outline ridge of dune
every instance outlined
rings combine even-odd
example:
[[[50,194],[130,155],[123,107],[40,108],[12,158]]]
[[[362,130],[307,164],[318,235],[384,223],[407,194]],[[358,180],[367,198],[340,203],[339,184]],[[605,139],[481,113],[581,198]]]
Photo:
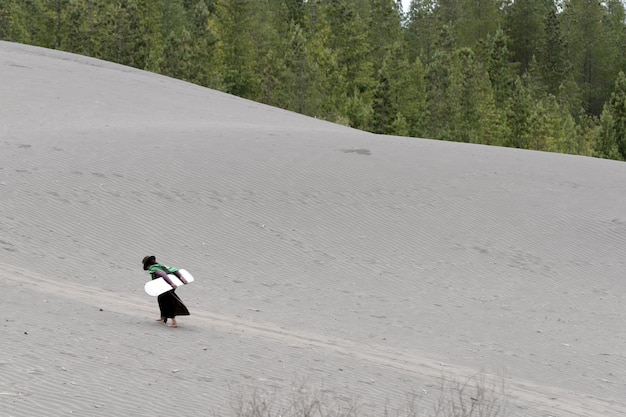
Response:
[[[9,415],[166,415],[173,412],[201,416],[230,409],[230,394],[240,386],[288,389],[297,376],[338,395],[362,398],[367,412],[379,415],[387,400],[401,403],[409,392],[423,393],[424,405],[435,400],[438,375],[503,377],[511,416],[617,416],[625,413],[626,345],[623,334],[625,285],[621,254],[626,238],[625,164],[615,161],[419,139],[374,135],[258,104],[194,85],[118,65],[51,50],[0,42],[0,262],[5,299],[0,308],[3,319],[0,406]],[[147,254],[192,272],[197,280],[178,292],[192,312],[174,332],[152,322],[157,302],[142,291],[147,277],[138,262]]]

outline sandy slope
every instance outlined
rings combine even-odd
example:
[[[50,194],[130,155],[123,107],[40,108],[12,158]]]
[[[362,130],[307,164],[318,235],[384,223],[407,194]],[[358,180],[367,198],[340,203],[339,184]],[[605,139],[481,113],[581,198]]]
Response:
[[[0,259],[3,300],[0,306],[0,416],[124,415],[161,416],[178,409],[181,415],[203,416],[229,409],[233,394],[252,387],[286,390],[299,378],[336,395],[361,398],[364,413],[380,415],[386,402],[402,404],[408,391],[421,394],[425,408],[436,397],[441,374],[461,378],[482,373],[504,377],[511,416],[617,416],[626,412],[626,345],[623,332],[625,291],[623,249],[626,238],[626,165],[613,161],[423,140],[372,135],[268,107],[178,81],[74,55],[0,42]],[[141,289],[146,278],[139,261],[146,253],[193,272],[197,281],[178,292],[193,313],[175,331],[155,324],[156,302]]]

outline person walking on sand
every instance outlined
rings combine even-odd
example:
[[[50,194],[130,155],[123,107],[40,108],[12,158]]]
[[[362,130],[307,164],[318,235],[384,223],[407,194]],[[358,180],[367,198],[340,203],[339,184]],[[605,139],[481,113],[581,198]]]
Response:
[[[177,286],[169,279],[168,274],[173,274],[185,284],[187,284],[187,282],[177,269],[163,264],[157,263],[155,256],[147,256],[142,259],[143,269],[149,272],[152,279],[163,278],[168,284],[172,286],[172,289],[158,296],[158,303],[160,311],[160,318],[155,320],[165,324],[169,327],[177,327],[176,316],[186,316],[190,315],[189,311],[175,292]],[[167,323],[169,318],[170,324]]]

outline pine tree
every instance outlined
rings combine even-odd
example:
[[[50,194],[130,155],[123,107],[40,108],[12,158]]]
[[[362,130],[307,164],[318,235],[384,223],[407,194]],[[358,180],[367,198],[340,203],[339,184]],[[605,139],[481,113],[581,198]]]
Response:
[[[307,45],[309,59],[316,67],[312,77],[316,83],[318,110],[313,115],[359,128],[370,128],[371,105],[374,86],[373,76],[374,72],[368,39],[369,30],[362,16],[364,12],[357,10],[354,0],[318,0],[308,3],[306,11],[306,27],[309,33]]]
[[[561,34],[560,25],[558,20],[556,6],[552,5],[546,16],[543,27],[544,29],[544,35],[538,42],[536,55],[538,62],[538,73],[548,93],[557,95],[561,84],[566,82],[570,75],[571,71],[571,66],[566,58],[566,54],[567,46]]]
[[[519,71],[519,75],[523,74],[529,70],[532,59],[538,49],[543,31],[544,20],[549,8],[553,4],[553,0],[526,0],[522,1],[512,1],[505,9],[505,31],[510,39],[511,51],[513,54],[514,60],[520,64]]]
[[[437,139],[498,145],[503,143],[506,132],[503,114],[496,109],[495,100],[488,75],[481,63],[470,48],[459,48],[451,53],[440,51],[436,54],[432,64],[429,69],[427,78],[429,82],[428,91],[428,105],[431,110],[429,123],[432,136]]]
[[[426,71],[418,57],[409,67],[408,66],[406,84],[401,87],[399,92],[397,121],[396,124],[401,124],[403,119],[407,126],[398,126],[395,130],[397,134],[415,137],[424,137],[427,133],[427,124],[429,113],[429,109],[427,104],[426,83]]]
[[[614,119],[616,136],[620,153],[623,159],[626,159],[626,77],[624,72],[621,70],[615,83],[615,87],[609,102],[609,107]]]
[[[31,34],[29,28],[29,14],[25,7],[26,6],[22,0],[7,0],[0,3],[0,39],[1,39],[13,42],[26,43],[31,43]]]
[[[427,125],[427,131],[425,136],[438,139],[445,140],[451,137],[448,127],[447,121],[452,113],[450,107],[452,104],[448,99],[449,91],[451,84],[451,77],[455,44],[455,37],[452,28],[445,24],[441,29],[436,44],[436,51],[426,69],[426,83],[427,105],[430,110]]]
[[[502,0],[459,0],[461,13],[457,24],[456,25],[459,45],[469,47],[475,49],[479,42],[485,40],[489,36],[493,36],[498,28],[501,26],[501,18]]]
[[[514,82],[516,78],[516,65],[511,62],[511,54],[508,47],[509,40],[503,30],[498,29],[493,36],[488,36],[486,40],[482,43],[483,57],[495,97],[497,105],[501,107],[512,94]]]
[[[379,75],[378,84],[374,94],[373,109],[373,124],[372,128],[374,132],[386,134],[399,134],[394,129],[394,124],[405,130],[409,127],[405,126],[406,122],[398,120],[398,113],[402,91],[406,86],[408,82],[408,64],[402,55],[401,49],[399,47],[395,50],[389,50],[379,71]],[[400,119],[405,119],[404,115]]]
[[[508,103],[506,107],[507,115],[508,135],[505,140],[504,145],[510,147],[528,149],[531,138],[531,116],[535,102],[533,98],[532,89],[529,84],[529,77],[526,73],[522,78],[518,76],[514,83],[514,88],[512,94],[508,99]]]
[[[222,70],[223,87],[226,92],[245,98],[253,99],[259,96],[260,88],[260,82],[259,75],[256,70],[258,51],[257,37],[262,31],[258,18],[256,14],[257,10],[266,6],[266,0],[218,0],[215,5],[216,11],[211,20],[211,26],[218,40],[216,47]]]
[[[401,29],[401,17],[397,3],[393,0],[370,0],[371,4],[371,10],[369,18],[369,30],[366,32],[370,35],[368,41],[370,48],[370,59],[374,64],[374,74],[379,71],[385,58],[394,50],[398,49],[402,43],[403,39]]]
[[[212,13],[214,13],[214,0],[185,0],[185,8],[190,36],[189,43],[190,43],[189,60],[187,64],[188,72],[186,75],[186,79],[197,84],[217,89],[221,89],[222,85],[221,80],[221,68],[218,64],[218,60],[216,56],[216,45],[218,40],[210,24]]]
[[[306,0],[285,0],[285,5],[288,11],[288,18],[287,16],[288,21],[296,25],[302,25],[304,22],[305,8],[306,4]]]
[[[462,13],[461,4],[461,0],[436,0],[436,7],[434,8],[434,12],[436,16],[440,23],[440,27],[444,26],[448,26],[455,29],[459,19],[461,18]]]
[[[553,152],[566,153],[571,153],[575,148],[576,129],[573,119],[569,113],[562,112],[557,100],[553,95],[548,95],[541,99],[534,108],[531,117],[531,149]]]
[[[291,12],[283,0],[267,0],[267,6],[257,12],[257,17],[260,21],[261,32],[256,35],[257,42],[258,62],[255,70],[259,76],[260,86],[260,94],[257,99],[262,102],[273,106],[287,109],[291,108],[290,98],[294,93],[293,83],[294,75],[288,64],[289,43],[293,22],[291,18]]]
[[[314,91],[314,76],[316,67],[309,54],[305,32],[300,24],[294,21],[291,25],[290,33],[288,37],[288,48],[286,54],[286,63],[290,70],[292,77],[290,81],[292,94],[288,108],[302,114],[315,115],[314,106],[310,106],[312,102],[317,102]]]
[[[617,136],[615,125],[615,121],[610,111],[609,111],[606,105],[600,117],[600,125],[595,142],[593,156],[600,158],[620,160],[623,160],[623,156],[620,152],[618,144],[620,140]]]
[[[182,0],[171,0],[163,4],[162,14],[164,46],[163,61],[159,72],[166,75],[176,78],[190,81],[192,78],[190,65],[192,64],[192,35],[188,24],[187,17]]]
[[[611,67],[608,69],[609,75],[617,75],[622,70],[626,69],[626,2],[622,0],[606,0],[607,15],[603,22],[606,32],[609,52],[612,58],[606,62]]]
[[[404,34],[407,56],[410,61],[414,61],[417,57],[425,65],[430,64],[433,55],[435,51],[436,36],[440,23],[437,19],[434,11],[436,6],[436,0],[412,0],[407,15],[407,22]]]
[[[594,155],[606,158],[626,160],[626,76],[622,70],[618,76],[616,81],[614,90],[608,103],[605,104],[601,117],[601,125],[599,134],[596,143]]]
[[[562,18],[563,35],[569,47],[567,59],[572,63],[575,79],[581,89],[583,96],[583,102],[586,110],[593,114],[599,114],[602,110],[602,105],[610,96],[611,85],[614,75],[609,74],[615,57],[611,54],[612,49],[611,40],[607,35],[606,26],[602,24],[607,13],[603,5],[595,0],[569,0],[564,3]]]

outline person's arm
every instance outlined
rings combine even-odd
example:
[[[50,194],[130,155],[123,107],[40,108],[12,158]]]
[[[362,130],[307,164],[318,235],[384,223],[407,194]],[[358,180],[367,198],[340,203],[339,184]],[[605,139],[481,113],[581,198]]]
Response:
[[[187,280],[185,279],[179,271],[180,270],[176,270],[176,271],[172,273],[184,284],[188,284]]]
[[[157,276],[164,279],[172,288],[176,288],[176,286],[170,279],[166,273],[160,270],[157,270],[153,273]]]

